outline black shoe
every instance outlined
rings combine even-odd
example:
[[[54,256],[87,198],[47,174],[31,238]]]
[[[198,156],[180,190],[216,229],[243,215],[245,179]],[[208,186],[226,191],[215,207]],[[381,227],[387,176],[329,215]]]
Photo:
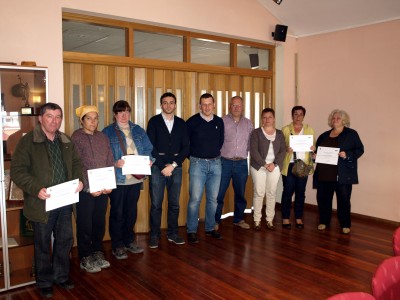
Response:
[[[57,284],[58,286],[64,289],[69,290],[74,288],[74,285],[72,281],[71,280],[67,280],[65,281]]]
[[[199,242],[197,236],[197,234],[195,233],[189,233],[187,234],[188,238],[188,242],[191,243],[197,243]]]
[[[302,223],[296,223],[296,228],[300,229],[304,229],[304,224]]]
[[[41,295],[46,298],[52,298],[53,296],[53,287],[47,287],[45,288],[41,288]]]
[[[207,235],[217,239],[222,239],[222,237],[220,233],[214,230],[210,231],[207,231],[206,234]]]
[[[291,224],[289,223],[286,224],[282,223],[282,228],[289,229],[291,229]]]

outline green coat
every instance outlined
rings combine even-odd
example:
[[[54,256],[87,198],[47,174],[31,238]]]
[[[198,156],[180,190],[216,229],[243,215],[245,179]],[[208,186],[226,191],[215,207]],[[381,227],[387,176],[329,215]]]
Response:
[[[35,222],[47,223],[48,219],[48,212],[45,211],[45,201],[38,198],[38,194],[41,189],[52,185],[52,169],[46,145],[47,138],[41,128],[39,123],[33,130],[22,137],[18,144],[12,157],[10,172],[11,178],[17,186],[23,190],[24,194],[24,214],[26,218]],[[67,181],[79,178],[82,182],[82,168],[80,159],[74,145],[69,137],[61,132],[60,139],[61,151],[67,177]]]

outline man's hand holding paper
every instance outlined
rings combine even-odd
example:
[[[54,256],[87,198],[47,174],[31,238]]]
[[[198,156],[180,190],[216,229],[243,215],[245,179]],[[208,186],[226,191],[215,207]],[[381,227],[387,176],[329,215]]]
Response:
[[[81,189],[81,183],[78,178],[73,180],[69,181],[47,188],[47,193],[51,196],[46,199],[46,211],[54,210],[54,209],[75,203],[79,201],[79,189]]]

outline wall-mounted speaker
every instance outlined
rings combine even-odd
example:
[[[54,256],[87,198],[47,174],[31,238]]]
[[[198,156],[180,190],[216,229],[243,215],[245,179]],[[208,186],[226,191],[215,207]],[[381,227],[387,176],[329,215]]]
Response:
[[[272,32],[273,40],[278,41],[285,42],[288,28],[288,26],[284,25],[276,24],[275,30],[276,31]]]
[[[258,54],[249,54],[250,64],[251,68],[254,69],[260,68],[259,67],[259,58]]]

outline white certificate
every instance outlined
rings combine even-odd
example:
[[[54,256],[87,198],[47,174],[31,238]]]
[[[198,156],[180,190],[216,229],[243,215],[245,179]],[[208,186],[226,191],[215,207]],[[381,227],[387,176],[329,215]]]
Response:
[[[313,135],[290,135],[289,144],[289,145],[293,150],[295,152],[308,152],[312,151],[311,148],[313,145]]]
[[[109,190],[110,189],[115,189],[116,187],[115,171],[114,167],[103,167],[105,168],[100,168],[87,170],[88,176],[90,194],[105,189]]]
[[[50,198],[46,199],[46,211],[54,210],[54,209],[75,203],[79,201],[79,194],[76,190],[79,184],[79,179],[75,179],[70,181],[47,188],[47,194],[50,194]]]
[[[317,152],[316,159],[316,163],[328,164],[333,165],[337,165],[339,156],[340,148],[326,147],[318,147]]]
[[[151,175],[150,160],[149,156],[131,155],[126,155],[121,158],[126,162],[122,168],[122,174],[125,175],[131,174],[146,175]]]

